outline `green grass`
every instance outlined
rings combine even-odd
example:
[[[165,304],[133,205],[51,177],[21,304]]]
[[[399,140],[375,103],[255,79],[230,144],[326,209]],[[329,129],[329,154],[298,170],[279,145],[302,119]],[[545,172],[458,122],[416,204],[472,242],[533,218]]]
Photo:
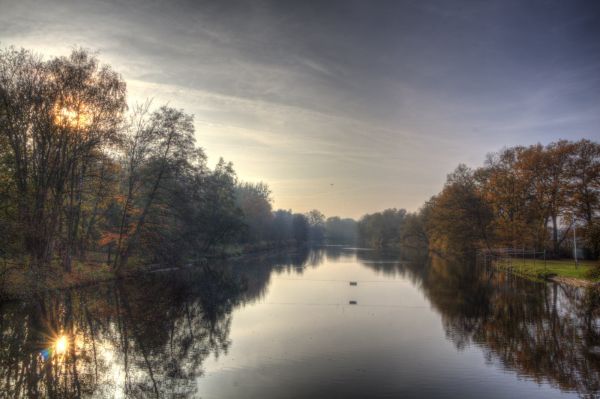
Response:
[[[554,275],[564,277],[575,278],[585,280],[593,280],[588,275],[590,270],[597,266],[598,262],[592,261],[580,261],[577,268],[574,259],[549,260],[537,259],[535,261],[531,259],[513,258],[496,262],[497,267],[505,270],[512,269],[512,271],[518,274],[536,279],[542,278]]]

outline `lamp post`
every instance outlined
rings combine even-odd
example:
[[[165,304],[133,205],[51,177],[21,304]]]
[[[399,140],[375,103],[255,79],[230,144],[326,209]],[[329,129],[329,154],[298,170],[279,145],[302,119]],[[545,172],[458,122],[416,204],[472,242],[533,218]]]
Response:
[[[576,218],[574,218],[573,225],[573,238],[574,250],[574,254],[576,269],[578,268],[577,246],[576,231]]]

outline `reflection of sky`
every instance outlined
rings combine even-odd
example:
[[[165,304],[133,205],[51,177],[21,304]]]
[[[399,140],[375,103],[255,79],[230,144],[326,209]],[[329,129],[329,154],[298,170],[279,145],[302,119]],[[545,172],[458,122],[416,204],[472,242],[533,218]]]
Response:
[[[438,314],[417,286],[401,275],[385,274],[364,266],[351,253],[336,260],[329,259],[317,268],[305,268],[301,274],[293,271],[272,275],[266,295],[257,302],[234,310],[230,337],[232,344],[227,356],[207,358],[203,365],[206,374],[198,380],[200,396],[204,398],[238,398],[242,391],[245,398],[295,397],[382,397],[419,397],[478,398],[484,391],[487,398],[513,397],[544,398],[560,396],[560,392],[553,391],[547,386],[516,378],[515,374],[502,372],[500,366],[487,364],[480,349],[470,346],[459,352],[447,337]],[[350,286],[349,281],[357,281],[357,287]],[[349,300],[356,300],[358,305],[349,305]]]
[[[561,138],[597,137],[600,118],[600,6],[594,1],[399,2],[395,1],[372,3],[346,1],[316,2],[255,2],[137,1],[129,2],[0,0],[0,44],[23,46],[47,54],[64,54],[76,44],[99,50],[103,60],[112,64],[127,80],[132,102],[150,96],[158,103],[167,102],[195,114],[198,140],[214,163],[220,155],[234,162],[242,179],[267,181],[274,191],[275,206],[303,211],[315,206],[328,215],[353,216],[391,206],[414,209],[439,189],[447,173],[459,162],[482,164],[486,153],[508,144],[546,143]]]

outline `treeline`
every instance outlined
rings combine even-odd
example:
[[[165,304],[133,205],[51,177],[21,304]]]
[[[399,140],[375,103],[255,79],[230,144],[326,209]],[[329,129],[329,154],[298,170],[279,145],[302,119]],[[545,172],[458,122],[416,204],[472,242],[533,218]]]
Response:
[[[31,278],[41,277],[50,265],[59,264],[68,272],[75,260],[84,261],[92,257],[110,263],[116,272],[122,272],[132,263],[177,262],[234,245],[256,245],[266,241],[300,243],[324,238],[325,218],[318,210],[303,214],[282,210],[273,212],[269,189],[265,184],[240,183],[231,164],[221,159],[213,169],[208,167],[205,154],[196,144],[193,117],[181,110],[166,106],[154,108],[150,102],[128,110],[126,85],[121,76],[84,50],[74,50],[70,56],[44,60],[28,51],[9,48],[0,52],[0,257],[4,262],[28,267]]]
[[[411,213],[403,209],[390,208],[380,212],[364,215],[359,221],[357,225],[359,243],[364,246],[378,249],[403,247],[416,248],[421,248],[426,247],[428,243],[428,239],[422,225],[423,214]]]
[[[571,254],[575,228],[579,248],[583,248],[586,257],[597,258],[600,253],[600,144],[584,139],[576,142],[563,140],[544,146],[540,144],[506,148],[498,152],[489,154],[484,166],[474,169],[460,165],[449,175],[442,191],[425,203],[419,212],[415,214],[393,209],[363,217],[359,223],[360,241],[374,247],[398,246],[407,244],[425,246],[438,251],[466,251],[479,248],[497,248],[502,247],[544,250],[555,256]]]

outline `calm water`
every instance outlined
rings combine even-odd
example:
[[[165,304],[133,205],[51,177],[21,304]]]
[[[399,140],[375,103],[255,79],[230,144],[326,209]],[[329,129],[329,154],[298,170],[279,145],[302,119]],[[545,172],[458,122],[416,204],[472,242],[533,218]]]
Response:
[[[592,291],[527,282],[511,276],[480,270],[466,261],[402,261],[400,256],[350,248],[332,247],[212,265],[212,271],[200,269],[154,273],[136,281],[109,284],[46,295],[28,302],[4,304],[0,309],[0,397],[39,396],[74,397],[331,398],[483,398],[510,398],[593,397],[600,393],[600,296]]]

